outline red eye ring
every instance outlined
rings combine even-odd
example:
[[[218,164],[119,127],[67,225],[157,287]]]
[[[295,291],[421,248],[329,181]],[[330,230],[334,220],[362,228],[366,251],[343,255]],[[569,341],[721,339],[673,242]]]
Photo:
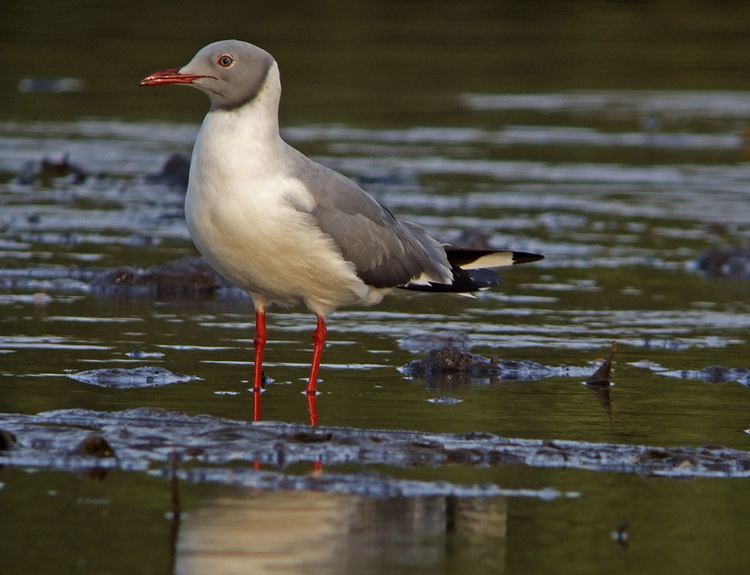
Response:
[[[234,59],[231,55],[227,54],[221,54],[217,59],[217,64],[222,67],[226,68],[230,67],[233,63]]]

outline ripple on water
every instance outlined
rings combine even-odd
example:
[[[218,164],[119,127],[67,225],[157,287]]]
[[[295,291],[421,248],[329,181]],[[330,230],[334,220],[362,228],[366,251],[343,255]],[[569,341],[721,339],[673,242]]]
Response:
[[[113,346],[82,343],[77,338],[77,343],[69,343],[70,338],[62,336],[42,336],[38,337],[22,336],[0,336],[0,347],[7,349],[25,349],[52,350],[111,350]]]
[[[588,114],[599,113],[605,114],[609,117],[628,116],[656,115],[664,117],[744,119],[750,116],[750,95],[746,92],[718,91],[634,91],[605,91],[552,93],[540,94],[465,94],[461,100],[467,107],[480,111],[530,110],[548,113],[553,112],[584,112]]]

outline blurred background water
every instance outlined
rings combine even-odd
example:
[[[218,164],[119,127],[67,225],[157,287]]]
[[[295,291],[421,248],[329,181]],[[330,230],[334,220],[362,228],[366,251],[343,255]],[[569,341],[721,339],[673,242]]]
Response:
[[[0,392],[0,411],[30,414],[52,409],[84,408],[108,411],[147,406],[246,421],[251,413],[247,379],[252,357],[252,310],[248,300],[231,296],[193,300],[106,297],[90,293],[90,279],[121,265],[144,267],[195,254],[182,220],[183,187],[149,181],[172,153],[188,153],[208,103],[195,90],[141,90],[137,81],[154,70],[184,64],[207,42],[233,37],[261,45],[278,59],[284,88],[281,114],[285,138],[308,155],[354,178],[399,216],[420,223],[444,241],[474,241],[546,254],[547,260],[504,274],[504,288],[475,300],[407,294],[389,299],[375,309],[345,309],[332,317],[319,404],[322,425],[452,432],[480,431],[518,437],[664,445],[719,444],[746,450],[750,302],[750,218],[748,6],[732,2],[367,2],[182,2],[178,4],[8,1],[0,6]],[[388,501],[316,495],[250,493],[230,486],[184,485],[188,522],[177,557],[204,557],[194,543],[218,531],[216,557],[251,548],[264,517],[287,526],[304,520],[321,532],[315,557],[289,551],[303,547],[268,536],[265,540],[291,572],[484,572],[696,572],[741,572],[749,557],[744,533],[748,482],[722,479],[684,481],[507,466],[484,469],[452,465],[437,469],[380,469],[395,477],[578,491],[581,498],[551,502],[513,498],[474,502],[467,528],[450,528],[461,514],[446,501]],[[163,572],[170,568],[167,484],[136,473],[113,473],[101,482],[68,474],[0,469],[0,510],[15,526],[0,545],[2,572]],[[420,339],[458,333],[478,353],[551,365],[588,366],[617,340],[615,387],[605,395],[587,389],[577,377],[533,381],[409,379],[396,369],[425,351]],[[269,315],[268,375],[274,380],[264,398],[265,419],[307,422],[303,390],[310,357],[313,316],[296,307]],[[93,368],[153,365],[202,378],[190,384],[131,390],[96,388],[68,379],[70,373]],[[39,168],[43,159],[62,162],[78,167],[58,176]],[[444,394],[462,401],[451,406],[426,401]],[[610,538],[627,521],[628,545]],[[367,548],[397,550],[377,559]],[[185,569],[218,571],[186,560]],[[719,365],[722,382],[705,369]]]

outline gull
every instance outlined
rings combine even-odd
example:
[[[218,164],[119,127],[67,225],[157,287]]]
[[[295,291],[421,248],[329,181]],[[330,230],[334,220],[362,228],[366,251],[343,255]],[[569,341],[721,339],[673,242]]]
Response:
[[[197,136],[192,155],[185,205],[186,223],[195,246],[211,266],[226,279],[246,291],[254,304],[256,324],[253,392],[260,394],[263,384],[262,362],[267,339],[266,311],[271,304],[302,304],[318,317],[313,337],[313,355],[307,394],[315,397],[320,365],[327,334],[326,317],[342,306],[378,304],[394,288],[422,291],[467,294],[497,286],[500,282],[494,269],[543,259],[542,255],[525,252],[462,248],[440,243],[414,222],[402,221],[349,178],[314,161],[286,143],[280,136],[278,114],[281,89],[279,66],[271,54],[257,46],[239,40],[225,40],[206,45],[185,66],[152,73],[141,81],[140,86],[186,85],[206,93],[211,105]]]

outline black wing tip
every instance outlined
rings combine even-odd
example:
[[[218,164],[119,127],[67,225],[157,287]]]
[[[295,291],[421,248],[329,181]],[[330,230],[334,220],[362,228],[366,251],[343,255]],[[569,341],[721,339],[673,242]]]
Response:
[[[462,270],[459,268],[453,268],[453,279],[452,283],[448,284],[430,282],[426,284],[407,284],[400,287],[406,290],[444,293],[451,293],[468,294],[479,291],[485,290],[499,286],[501,282],[496,272],[490,269],[466,270]]]
[[[534,253],[513,251],[513,263],[514,265],[539,261],[545,259],[544,255]]]

